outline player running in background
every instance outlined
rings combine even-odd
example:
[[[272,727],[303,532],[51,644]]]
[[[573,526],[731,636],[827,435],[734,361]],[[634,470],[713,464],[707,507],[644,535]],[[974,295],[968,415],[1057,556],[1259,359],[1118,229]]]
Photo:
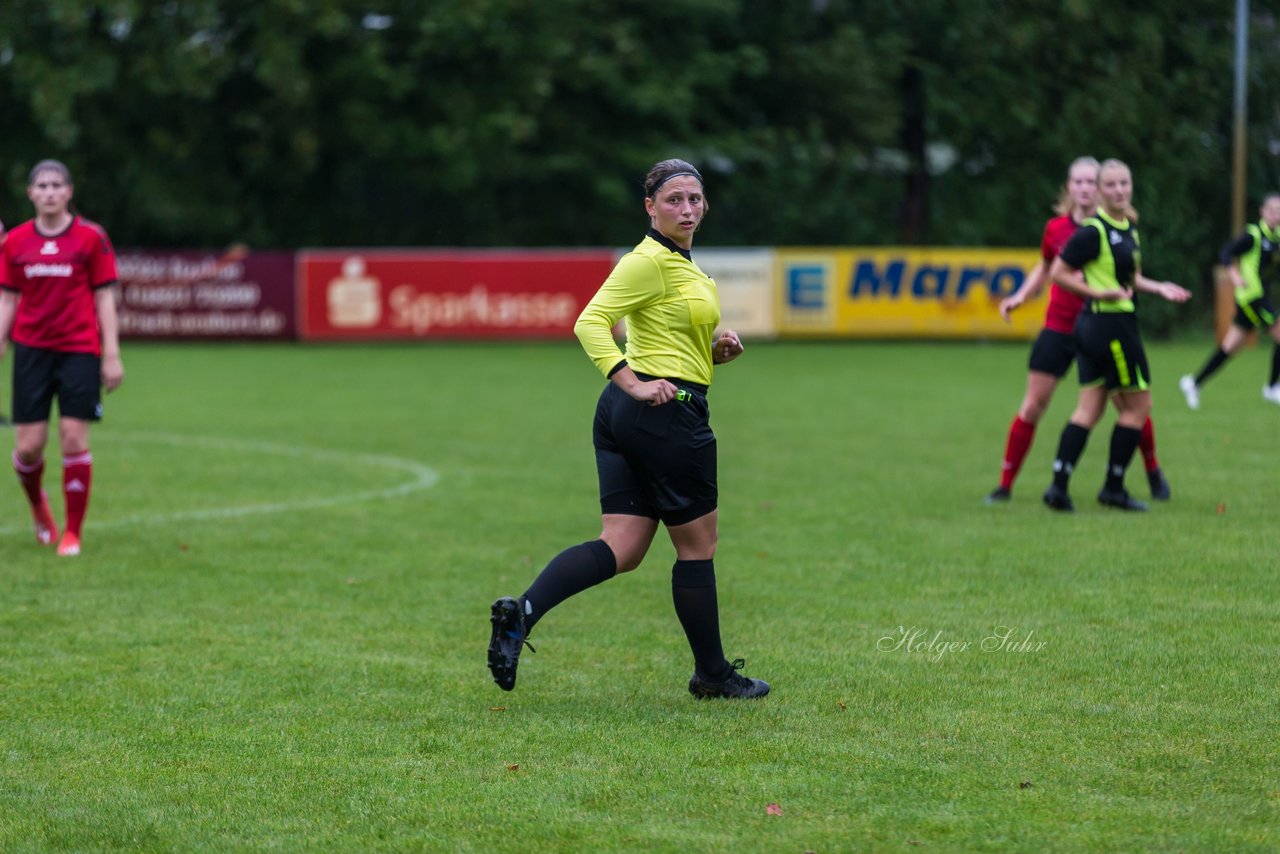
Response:
[[[1084,298],[1052,282],[1044,326],[1030,352],[1026,392],[1009,429],[998,487],[987,496],[987,503],[1005,502],[1011,498],[1012,487],[1033,441],[1037,425],[1050,403],[1057,386],[1069,369],[1075,357],[1074,325],[1084,303]],[[1097,201],[1098,160],[1088,156],[1078,158],[1070,165],[1067,178],[1054,209],[1058,215],[1046,222],[1041,245],[1041,258],[1015,293],[1000,302],[1000,312],[1007,322],[1011,313],[1039,294],[1048,280],[1050,266],[1077,229],[1095,213]],[[1170,487],[1158,463],[1153,426],[1148,418],[1142,429],[1140,445],[1153,499],[1168,500],[1171,494]]]
[[[112,391],[122,383],[124,372],[119,349],[114,291],[117,276],[115,254],[105,231],[72,211],[73,184],[68,168],[56,160],[44,160],[31,170],[27,193],[37,216],[11,230],[0,251],[0,358],[4,354],[11,331],[14,349],[12,418],[15,424],[14,468],[33,511],[37,541],[46,545],[56,542],[58,555],[79,555],[82,526],[88,504],[92,477],[89,425],[101,417],[101,388]],[[49,419],[53,398],[57,397],[67,527],[60,538],[42,483]]]
[[[1098,175],[1099,210],[1073,235],[1049,269],[1050,280],[1087,299],[1075,326],[1080,391],[1077,406],[1062,434],[1053,466],[1053,480],[1042,499],[1053,510],[1072,511],[1074,507],[1068,493],[1069,480],[1090,435],[1111,397],[1119,413],[1112,433],[1105,483],[1097,498],[1102,505],[1141,512],[1148,506],[1132,498],[1124,487],[1124,476],[1151,408],[1150,374],[1132,299],[1135,288],[1178,303],[1190,299],[1190,292],[1174,283],[1153,281],[1142,274],[1137,224],[1130,218],[1133,183],[1129,167],[1117,159],[1102,163]]]
[[[1225,246],[1220,253],[1220,262],[1225,265],[1233,285],[1236,308],[1231,324],[1219,345],[1196,375],[1185,375],[1180,380],[1180,387],[1190,408],[1199,409],[1201,387],[1247,340],[1249,331],[1255,329],[1267,331],[1276,343],[1273,349],[1269,379],[1262,391],[1263,399],[1280,405],[1280,319],[1268,298],[1266,288],[1280,270],[1280,193],[1273,193],[1266,196],[1260,209],[1259,223],[1247,225],[1245,231]]]
[[[740,674],[742,659],[730,662],[722,652],[714,562],[718,533],[717,443],[709,423],[708,392],[715,366],[735,360],[744,350],[738,336],[728,329],[712,337],[721,315],[715,283],[692,261],[691,245],[708,207],[701,174],[684,160],[666,160],[653,165],[645,181],[645,206],[651,226],[646,237],[620,261],[578,318],[575,330],[587,354],[609,380],[599,398],[592,432],[599,479],[602,532],[599,538],[566,549],[550,561],[522,596],[500,598],[492,604],[488,661],[494,680],[504,691],[514,688],[518,659],[530,631],[552,608],[570,597],[640,565],[662,523],[677,552],[671,579],[674,607],[694,657],[694,671],[687,688],[696,697],[758,698],[768,693],[769,684]],[[627,318],[628,338],[624,355],[610,333],[622,317]]]

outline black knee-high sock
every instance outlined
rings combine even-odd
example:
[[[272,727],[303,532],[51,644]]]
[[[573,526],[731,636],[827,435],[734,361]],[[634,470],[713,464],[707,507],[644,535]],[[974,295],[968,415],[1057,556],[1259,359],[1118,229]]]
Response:
[[[1089,430],[1070,421],[1062,432],[1058,449],[1053,465],[1053,483],[1063,489],[1067,488],[1072,473],[1084,449],[1089,437]]]
[[[695,659],[695,667],[699,674],[713,680],[718,680],[728,675],[730,667],[723,653],[718,622],[718,605],[713,560],[676,560],[672,572],[672,595],[676,613],[684,630]]]
[[[1122,491],[1124,487],[1124,475],[1141,438],[1141,433],[1139,429],[1123,426],[1117,423],[1113,430],[1105,485],[1106,489],[1113,491]]]
[[[551,560],[524,594],[526,627],[528,631],[552,608],[572,596],[613,577],[617,571],[616,558],[611,548],[599,539],[570,547]]]
[[[1224,364],[1231,357],[1226,352],[1219,347],[1214,352],[1194,379],[1195,385],[1200,386]]]
[[[1280,381],[1280,343],[1277,343],[1273,349],[1273,353],[1271,367],[1269,385],[1274,386]]]

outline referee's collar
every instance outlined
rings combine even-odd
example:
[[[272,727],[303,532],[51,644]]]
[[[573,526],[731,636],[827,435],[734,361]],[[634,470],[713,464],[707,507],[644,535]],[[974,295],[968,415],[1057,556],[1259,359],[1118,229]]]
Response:
[[[646,234],[668,249],[681,255],[687,260],[692,260],[690,250],[684,249],[675,244],[674,242],[654,228],[651,227]]]

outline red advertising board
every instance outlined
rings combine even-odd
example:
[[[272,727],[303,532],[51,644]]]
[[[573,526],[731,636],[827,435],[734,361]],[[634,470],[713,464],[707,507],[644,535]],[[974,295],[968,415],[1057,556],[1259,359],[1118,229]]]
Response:
[[[294,257],[292,252],[251,252],[239,249],[226,252],[123,250],[117,254],[121,297],[118,309],[121,336],[129,338],[254,339],[293,339],[296,335],[294,284]]]
[[[386,250],[354,249],[301,251],[298,258],[299,324],[301,337],[309,339],[523,339],[572,337],[576,318],[610,272],[615,258],[611,250]]]

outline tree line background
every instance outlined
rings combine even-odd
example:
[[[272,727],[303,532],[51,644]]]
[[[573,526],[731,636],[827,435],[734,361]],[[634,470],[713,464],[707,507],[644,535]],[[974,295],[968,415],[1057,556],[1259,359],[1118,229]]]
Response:
[[[1125,159],[1133,168],[1143,231],[1145,271],[1207,293],[1215,251],[1230,236],[1234,4],[1225,0],[1116,3],[1106,0],[668,0],[659,4],[634,0],[385,0],[8,0],[0,6],[0,218],[11,223],[30,217],[26,172],[41,157],[62,158],[74,171],[79,209],[106,226],[119,246],[159,247],[444,246],[617,246],[633,244],[645,226],[640,179],[652,161],[671,156],[690,158],[704,171],[711,208],[701,245],[1036,245],[1069,161],[1082,154]],[[1280,61],[1276,1],[1252,2],[1249,36],[1248,219],[1265,191],[1280,189]],[[1161,331],[1172,325],[1173,311],[1154,304],[1145,319]]]

